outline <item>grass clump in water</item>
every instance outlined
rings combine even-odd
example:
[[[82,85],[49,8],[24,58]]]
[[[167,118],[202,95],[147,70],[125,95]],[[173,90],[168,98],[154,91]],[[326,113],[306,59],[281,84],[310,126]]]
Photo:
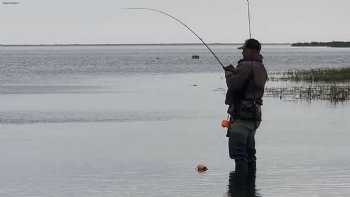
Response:
[[[324,69],[298,70],[279,73],[273,73],[272,78],[271,76],[269,80],[280,81],[301,82],[299,83],[292,83],[285,87],[274,87],[266,88],[265,92],[267,96],[278,97],[281,99],[284,98],[295,100],[305,100],[309,101],[318,100],[326,100],[335,103],[346,102],[350,101],[350,68],[328,68]]]
[[[282,79],[286,80],[297,81],[318,82],[345,82],[350,81],[350,68],[329,68],[325,69],[319,69],[303,70],[289,71],[285,73],[284,74],[282,78]]]

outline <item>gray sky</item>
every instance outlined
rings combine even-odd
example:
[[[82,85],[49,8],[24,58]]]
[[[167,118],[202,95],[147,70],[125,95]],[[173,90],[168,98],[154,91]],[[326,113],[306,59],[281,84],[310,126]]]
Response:
[[[144,11],[130,11],[119,9],[125,7],[147,7],[161,9],[166,11],[181,19],[195,30],[206,42],[241,42],[248,37],[247,13],[245,0],[122,0],[16,0],[21,3],[17,5],[8,5],[0,4],[0,44],[46,44],[69,43],[156,43],[199,42],[196,38],[175,22],[164,16],[155,13]],[[341,40],[350,40],[350,0],[251,0],[253,23],[253,36],[264,42],[324,41]]]

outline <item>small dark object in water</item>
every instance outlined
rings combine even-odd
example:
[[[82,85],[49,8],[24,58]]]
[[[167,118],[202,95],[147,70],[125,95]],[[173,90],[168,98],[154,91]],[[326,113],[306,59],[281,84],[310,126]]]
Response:
[[[199,55],[192,55],[192,59],[200,59]]]
[[[208,169],[206,165],[201,163],[197,165],[196,168],[197,172],[202,173],[207,171]]]
[[[195,84],[191,85],[194,87],[198,87],[200,85]]]

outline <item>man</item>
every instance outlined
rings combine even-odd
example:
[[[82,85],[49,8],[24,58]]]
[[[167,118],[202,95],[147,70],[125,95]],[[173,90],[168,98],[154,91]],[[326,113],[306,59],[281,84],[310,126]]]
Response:
[[[256,159],[255,140],[254,138],[256,130],[259,126],[261,121],[261,107],[265,84],[268,78],[266,70],[263,63],[263,58],[260,53],[261,49],[261,44],[256,39],[250,39],[245,42],[245,45],[239,49],[243,49],[242,53],[243,57],[238,63],[236,68],[231,65],[225,68],[225,75],[228,88],[226,96],[225,104],[229,105],[228,112],[230,115],[230,127],[228,128],[227,137],[229,137],[229,152],[230,158],[235,160],[235,170],[238,175],[245,177],[250,174],[255,177],[256,165]]]

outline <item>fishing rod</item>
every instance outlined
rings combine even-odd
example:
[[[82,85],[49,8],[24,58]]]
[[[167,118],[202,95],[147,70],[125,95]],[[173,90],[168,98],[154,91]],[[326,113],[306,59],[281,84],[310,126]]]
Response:
[[[250,4],[249,0],[247,0],[247,3],[248,7],[247,5],[248,12],[248,16],[249,30],[249,38],[252,38],[251,27],[251,15],[250,8]]]
[[[224,65],[215,53],[208,45],[196,32],[183,22],[179,19],[175,17],[164,11],[156,9],[150,8],[125,8],[123,9],[134,10],[146,10],[155,12],[160,13],[167,16],[176,21],[185,27],[198,38],[211,53],[224,70],[225,70],[225,66]]]

